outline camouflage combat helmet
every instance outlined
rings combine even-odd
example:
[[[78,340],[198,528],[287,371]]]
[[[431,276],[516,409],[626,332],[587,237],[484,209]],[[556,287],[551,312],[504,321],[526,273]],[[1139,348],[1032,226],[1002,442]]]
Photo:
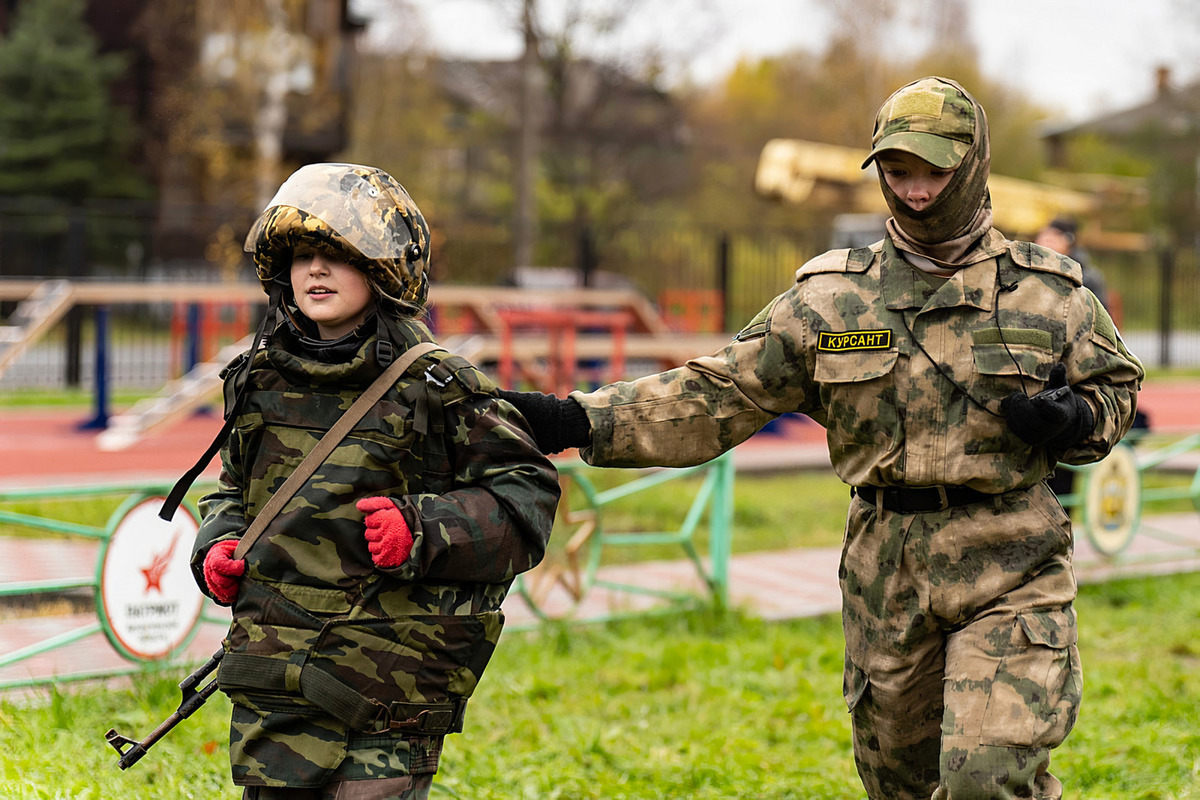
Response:
[[[348,261],[363,271],[382,295],[400,302],[423,307],[428,294],[429,230],[422,214],[405,189],[389,174],[375,167],[338,163],[316,163],[299,168],[281,186],[252,227],[245,241],[245,251],[252,254],[259,279],[270,294],[272,282],[287,283],[294,247],[301,242],[311,245],[326,246],[346,255]]]

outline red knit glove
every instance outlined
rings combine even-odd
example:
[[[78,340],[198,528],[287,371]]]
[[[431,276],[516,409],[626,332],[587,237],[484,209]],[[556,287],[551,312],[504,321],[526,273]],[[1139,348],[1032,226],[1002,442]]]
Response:
[[[364,534],[374,563],[378,568],[392,568],[400,566],[408,557],[412,549],[413,539],[410,529],[402,514],[392,501],[386,497],[375,496],[361,499],[356,503],[356,507],[365,514],[364,523],[366,527]]]
[[[210,593],[218,602],[227,605],[232,604],[236,598],[240,587],[239,579],[244,573],[246,564],[243,559],[234,560],[230,557],[237,546],[237,542],[233,540],[226,540],[215,543],[206,554],[203,565],[204,578]]]

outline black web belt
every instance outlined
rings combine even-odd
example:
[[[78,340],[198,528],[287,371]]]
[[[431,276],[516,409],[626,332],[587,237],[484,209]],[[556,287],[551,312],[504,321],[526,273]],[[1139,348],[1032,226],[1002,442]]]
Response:
[[[881,494],[883,508],[896,513],[908,514],[933,512],[984,501],[990,500],[996,496],[963,486],[940,486],[913,488],[891,487],[868,487],[851,487],[851,496],[857,496],[870,505],[876,505]]]

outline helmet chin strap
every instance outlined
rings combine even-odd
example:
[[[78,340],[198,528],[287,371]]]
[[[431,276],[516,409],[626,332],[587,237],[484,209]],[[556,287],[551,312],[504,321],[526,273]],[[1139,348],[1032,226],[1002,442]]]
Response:
[[[287,323],[297,334],[303,337],[311,337],[313,331],[307,330],[305,325],[298,319],[289,302],[280,302],[280,308]]]

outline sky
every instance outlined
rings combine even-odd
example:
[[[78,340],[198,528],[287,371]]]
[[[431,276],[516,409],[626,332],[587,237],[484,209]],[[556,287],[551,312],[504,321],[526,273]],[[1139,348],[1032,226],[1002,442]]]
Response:
[[[971,37],[979,49],[981,67],[988,77],[1019,89],[1048,110],[1057,122],[1079,122],[1149,101],[1155,90],[1155,69],[1162,64],[1171,68],[1175,86],[1200,78],[1200,12],[1181,20],[1178,13],[1196,0],[970,0]],[[741,59],[776,55],[798,49],[819,51],[831,24],[817,0],[658,0],[663,15],[637,34],[681,60],[673,77],[703,84],[718,80]],[[353,0],[354,6],[367,18],[375,18],[374,33],[377,39],[416,39],[427,49],[445,57],[516,58],[522,47],[521,39],[499,7],[516,7],[516,2],[498,3],[494,0]],[[418,18],[398,20],[387,10],[404,4],[416,10]],[[566,0],[540,0],[550,12],[566,5]]]

